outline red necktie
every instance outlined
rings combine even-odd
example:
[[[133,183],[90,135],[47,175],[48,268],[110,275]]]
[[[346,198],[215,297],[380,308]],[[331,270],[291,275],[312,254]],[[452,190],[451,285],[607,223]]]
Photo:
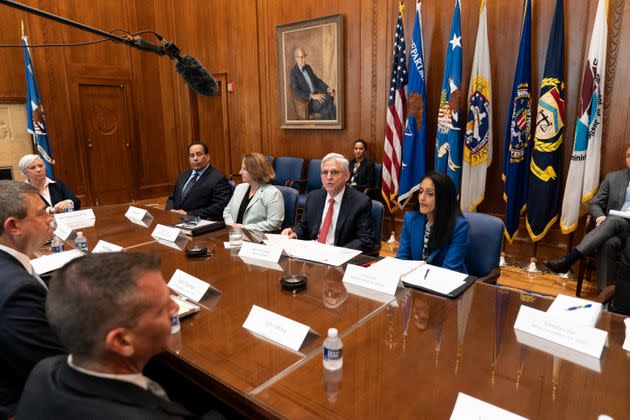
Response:
[[[334,198],[329,198],[329,206],[325,216],[323,224],[317,239],[318,242],[322,243],[326,243],[326,238],[332,222],[334,206]]]

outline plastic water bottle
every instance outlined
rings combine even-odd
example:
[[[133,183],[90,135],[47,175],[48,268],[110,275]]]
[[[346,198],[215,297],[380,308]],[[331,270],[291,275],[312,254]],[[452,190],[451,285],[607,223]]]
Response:
[[[88,250],[88,245],[87,240],[83,234],[82,231],[78,231],[80,232],[77,232],[77,236],[75,239],[75,248],[83,252],[87,252]]]
[[[328,337],[324,340],[323,347],[323,365],[325,369],[333,371],[336,370],[341,369],[343,365],[343,345],[342,341],[338,336],[338,332],[336,328],[328,328]]]
[[[71,201],[68,206],[65,207],[63,211],[66,212],[73,212],[75,210],[74,206],[74,202]]]
[[[54,236],[52,241],[51,244],[51,249],[52,253],[56,253],[65,251],[64,250],[64,243],[59,237],[55,236]]]

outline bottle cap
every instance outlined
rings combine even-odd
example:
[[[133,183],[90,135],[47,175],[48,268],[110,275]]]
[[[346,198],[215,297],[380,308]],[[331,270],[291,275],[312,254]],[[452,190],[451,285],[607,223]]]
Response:
[[[78,231],[77,234],[77,236],[82,236],[83,234],[83,232],[82,231]]]
[[[337,329],[335,328],[329,328],[328,331],[328,336],[333,337],[337,337],[338,333]]]

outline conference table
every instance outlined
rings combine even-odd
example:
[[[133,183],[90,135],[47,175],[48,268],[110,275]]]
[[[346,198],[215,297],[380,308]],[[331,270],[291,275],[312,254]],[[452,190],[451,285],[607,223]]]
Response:
[[[224,229],[191,238],[185,245],[207,247],[212,256],[189,260],[183,250],[163,245],[152,238],[151,233],[157,224],[173,225],[179,221],[175,213],[147,207],[153,218],[148,228],[133,223],[124,216],[128,205],[94,207],[96,221],[93,227],[82,229],[89,242],[90,251],[100,239],[122,246],[128,251],[160,254],[163,276],[168,281],[178,269],[209,283],[215,290],[200,301],[201,311],[181,321],[181,332],[174,335],[168,352],[159,356],[160,361],[248,417],[285,418],[449,418],[460,392],[528,418],[593,418],[605,413],[616,419],[627,418],[630,412],[630,354],[621,348],[626,333],[622,317],[605,312],[596,326],[609,332],[608,345],[601,359],[587,358],[583,360],[556,348],[518,341],[513,327],[519,308],[524,305],[544,310],[552,303],[551,299],[479,283],[475,284],[457,299],[449,299],[402,287],[389,299],[377,300],[348,292],[342,282],[344,267],[334,267],[283,257],[274,268],[242,261],[237,250],[224,248],[229,233]],[[253,304],[309,326],[311,330],[299,351],[290,350],[254,334],[242,326]],[[344,343],[344,365],[340,372],[327,372],[322,365],[322,344],[329,327],[336,327]],[[296,294],[282,290],[278,279],[285,274],[302,274],[308,277],[308,288]]]

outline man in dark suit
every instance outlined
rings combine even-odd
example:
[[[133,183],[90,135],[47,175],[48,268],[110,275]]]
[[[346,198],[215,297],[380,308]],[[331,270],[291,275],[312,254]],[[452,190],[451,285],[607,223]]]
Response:
[[[35,364],[43,358],[66,351],[49,325],[45,313],[46,285],[33,271],[29,256],[38,249],[50,238],[52,233],[50,225],[52,218],[46,211],[46,205],[41,198],[36,187],[26,183],[0,180],[0,408],[12,415],[28,376]]]
[[[296,65],[292,68],[290,76],[290,82],[293,95],[308,104],[310,113],[319,113],[322,120],[336,120],[336,108],[334,102],[335,91],[319,78],[315,74],[310,65],[306,64],[306,52],[301,48],[296,48],[295,55]]]
[[[589,212],[596,222],[596,227],[584,236],[580,244],[568,254],[561,258],[545,261],[545,265],[554,272],[559,273],[567,272],[572,265],[583,256],[597,254],[597,276],[600,290],[614,282],[619,254],[630,234],[630,220],[622,217],[608,215],[611,210],[630,211],[630,146],[625,152],[626,168],[608,174],[601,184],[597,193],[589,203]]]
[[[55,273],[51,282],[46,309],[49,320],[71,355],[50,357],[40,362],[31,373],[18,407],[17,418],[26,419],[172,419],[196,418],[182,406],[169,400],[163,388],[158,384],[142,374],[144,366],[156,354],[165,350],[171,338],[171,318],[177,314],[178,306],[170,297],[170,292],[161,274],[159,256],[124,252],[93,254],[74,260]],[[217,412],[211,412],[207,418],[222,418]]]
[[[232,192],[227,179],[221,172],[211,166],[207,144],[195,142],[189,146],[189,159],[192,169],[182,173],[178,179],[174,189],[168,199],[165,209],[185,215],[198,216],[205,219],[222,220],[223,211],[231,198]]]
[[[330,153],[323,158],[321,165],[321,177],[323,185],[323,189],[314,190],[308,195],[303,216],[299,223],[294,227],[283,230],[282,234],[295,238],[307,240],[317,240],[322,243],[365,251],[369,250],[374,247],[374,232],[371,220],[372,203],[368,197],[350,187],[346,188],[346,183],[350,176],[347,159],[338,153]]]

